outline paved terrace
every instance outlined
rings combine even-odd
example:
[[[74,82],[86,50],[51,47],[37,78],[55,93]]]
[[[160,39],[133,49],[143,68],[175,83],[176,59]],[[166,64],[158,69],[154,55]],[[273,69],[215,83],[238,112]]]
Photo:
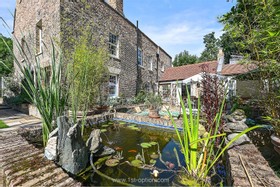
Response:
[[[43,150],[34,147],[34,145],[28,143],[28,141],[18,133],[24,129],[34,128],[36,129],[40,128],[41,124],[40,119],[20,113],[4,105],[0,105],[0,120],[3,120],[11,128],[4,129],[0,129],[0,186],[81,186],[81,184],[73,179],[59,167],[54,164],[55,163],[44,158]]]

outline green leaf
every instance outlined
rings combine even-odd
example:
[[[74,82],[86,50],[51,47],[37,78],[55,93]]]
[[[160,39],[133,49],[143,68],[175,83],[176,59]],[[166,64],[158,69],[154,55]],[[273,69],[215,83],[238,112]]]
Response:
[[[149,144],[153,145],[157,145],[159,143],[155,142],[149,142]]]
[[[150,148],[152,145],[149,143],[144,143],[146,142],[140,144],[142,148]]]
[[[135,167],[141,167],[143,164],[144,163],[140,160],[133,160],[132,162],[131,160],[131,165]]]

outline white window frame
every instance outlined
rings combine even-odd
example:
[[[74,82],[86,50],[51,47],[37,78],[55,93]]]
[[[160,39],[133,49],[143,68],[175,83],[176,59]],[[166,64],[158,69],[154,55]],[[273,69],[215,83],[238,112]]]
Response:
[[[164,62],[161,62],[161,67],[162,65],[161,70],[163,73],[165,71],[165,67]]]
[[[109,97],[112,98],[117,98],[119,94],[119,76],[115,74],[110,74],[109,77],[110,75],[109,80]],[[115,93],[114,94],[110,94],[110,88],[111,86],[115,86]],[[112,77],[115,77],[116,81],[116,84],[110,82],[110,78]]]
[[[109,33],[109,54],[110,56],[115,58],[119,58],[119,36],[112,33]],[[112,43],[110,40],[111,35],[116,37],[116,43]],[[111,51],[111,46],[115,47],[115,53],[117,54],[112,54]]]
[[[154,62],[152,57],[150,57],[149,60],[150,67],[149,70],[152,71],[153,71],[153,67],[154,65],[153,66]]]
[[[137,49],[137,62],[139,66],[143,66],[143,51],[139,46]]]

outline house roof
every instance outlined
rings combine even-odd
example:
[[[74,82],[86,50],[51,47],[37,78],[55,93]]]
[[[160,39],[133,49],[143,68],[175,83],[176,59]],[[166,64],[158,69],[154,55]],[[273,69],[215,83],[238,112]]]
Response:
[[[207,72],[212,73],[216,73],[217,65],[217,61],[208,61],[210,62],[205,62],[194,64],[187,65],[176,67],[167,68],[164,73],[160,80],[160,82],[174,81],[179,80],[183,80],[193,76],[202,72],[203,72],[203,68],[206,68]]]
[[[204,71],[209,72],[207,73],[212,73],[216,74],[217,72],[217,68],[218,62],[216,61],[208,61],[210,62],[205,62],[194,64],[187,65],[176,67],[167,68],[164,73],[160,80],[160,82],[166,82],[170,81],[183,80],[187,79]],[[227,76],[244,74],[256,69],[257,68],[255,65],[231,64],[226,64],[225,66],[224,64],[221,73],[221,75]]]
[[[257,67],[255,65],[249,64],[251,65],[235,64],[227,64],[223,66],[221,73],[221,75],[229,76],[230,75],[235,75],[244,74],[256,69]]]

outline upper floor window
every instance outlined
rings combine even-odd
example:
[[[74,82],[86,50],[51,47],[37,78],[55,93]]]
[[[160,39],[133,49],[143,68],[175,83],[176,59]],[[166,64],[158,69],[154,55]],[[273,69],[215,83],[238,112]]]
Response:
[[[36,53],[38,54],[42,53],[43,42],[42,39],[42,20],[40,20],[36,25]]]
[[[119,50],[118,52],[119,48],[118,50],[119,46],[119,40],[118,36],[111,33],[109,33],[109,51],[110,55],[115,57],[119,57]]]
[[[138,47],[137,52],[137,59],[138,65],[144,66],[143,65],[143,53],[142,49]]]
[[[153,71],[153,58],[151,57],[149,57],[149,66],[150,64],[149,70],[152,71]]]

